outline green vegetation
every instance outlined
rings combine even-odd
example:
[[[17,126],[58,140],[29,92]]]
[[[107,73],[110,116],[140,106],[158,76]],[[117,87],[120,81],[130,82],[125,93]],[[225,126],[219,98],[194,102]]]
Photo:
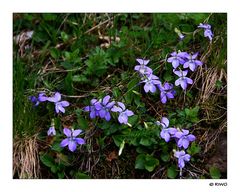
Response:
[[[208,162],[208,158],[214,158],[215,151],[220,135],[226,134],[227,74],[227,15],[222,13],[166,13],[162,14],[124,13],[59,14],[51,13],[14,13],[13,18],[13,51],[13,86],[14,92],[13,96],[14,178],[74,178],[78,179],[103,178],[179,178],[179,170],[173,154],[175,147],[172,142],[167,143],[159,136],[161,128],[154,123],[166,115],[170,120],[170,127],[186,128],[198,138],[190,145],[187,151],[192,157],[190,161],[183,170],[181,178],[226,178],[226,170],[219,171],[218,167],[214,167]],[[172,65],[166,61],[171,52],[180,50],[192,53],[199,52],[198,58],[203,62],[203,66],[190,75],[194,82],[185,92],[179,87],[173,87],[176,91],[176,96],[165,104],[161,103],[159,94],[145,93],[142,85],[137,85],[141,80],[134,68],[136,64],[136,58],[150,59],[148,66],[152,68],[155,74],[163,82],[167,81],[174,84],[176,77],[173,73]],[[108,122],[100,118],[90,119],[88,113],[83,111],[84,107],[89,105],[91,98],[102,98],[109,94],[114,100],[123,102],[135,114],[127,119],[130,125],[120,124],[116,113],[111,114],[113,119]],[[33,95],[37,96],[41,91],[51,96],[56,90],[62,94],[62,98],[70,103],[64,114],[55,114],[53,105],[49,103],[35,106],[30,102],[29,97]],[[74,153],[65,148],[60,148],[59,143],[64,139],[63,132],[64,127],[83,130],[86,144],[79,146]],[[198,27],[200,23],[210,23],[214,34],[213,42],[209,41]],[[35,161],[28,161],[28,167],[20,166],[17,159],[30,159],[25,154],[32,152],[31,156]],[[47,136],[47,131],[53,123],[58,133],[53,137]],[[34,31],[30,39],[25,34],[30,31]],[[179,41],[179,31],[186,37]],[[22,169],[32,170],[38,173],[33,174]]]

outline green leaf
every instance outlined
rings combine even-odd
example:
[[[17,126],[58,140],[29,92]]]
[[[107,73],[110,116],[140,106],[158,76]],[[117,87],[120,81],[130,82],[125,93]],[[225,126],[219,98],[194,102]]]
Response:
[[[65,51],[63,53],[65,58],[67,59],[65,60],[71,60],[71,53],[67,51]]]
[[[54,160],[51,156],[47,154],[42,154],[44,155],[40,155],[40,159],[42,163],[46,166],[51,168],[51,167],[55,166]]]
[[[170,166],[167,170],[167,174],[168,178],[172,179],[176,178],[177,174],[178,176],[177,167],[174,165]]]
[[[136,159],[135,164],[135,169],[145,169],[145,164],[144,166],[145,162],[145,154],[139,154]]]
[[[63,150],[62,146],[61,148],[59,142],[57,142],[53,144],[51,148],[53,150],[57,152],[61,152]]]
[[[145,147],[141,146],[137,147],[136,148],[136,152],[139,153],[147,153],[147,151]],[[136,145],[135,144],[135,146],[136,146]]]
[[[162,161],[167,162],[170,160],[170,156],[169,153],[162,153],[160,156],[162,160]]]
[[[82,130],[86,130],[89,126],[88,125],[88,121],[81,116],[79,115],[77,115],[77,119],[78,125]]]
[[[129,117],[128,118],[128,123],[132,125],[133,127],[138,121],[138,115],[134,115]]]
[[[117,98],[121,95],[120,91],[118,87],[114,87],[112,91],[115,98]]]
[[[53,48],[50,50],[50,54],[54,59],[58,59],[60,56],[60,51],[58,49],[54,48]]]
[[[150,146],[152,143],[150,139],[151,138],[143,137],[142,139],[141,137],[140,144],[146,146]]]
[[[217,80],[215,84],[215,85],[219,90],[223,85],[222,81],[218,80]]]
[[[138,107],[144,107],[145,105],[142,101],[140,96],[139,95],[135,95],[134,98],[134,102],[137,106]]]
[[[216,179],[220,179],[221,175],[221,173],[219,169],[215,167],[210,167],[209,171],[211,178]]]
[[[73,66],[72,62],[66,61],[64,61],[60,63],[61,66],[68,70],[73,68]]]
[[[71,164],[69,161],[69,156],[65,155],[62,153],[58,153],[58,160],[60,164],[66,166],[70,166]]]
[[[65,176],[64,172],[58,172],[57,174],[59,179],[63,179]]]
[[[112,137],[114,141],[114,142],[116,145],[116,146],[120,147],[121,144],[124,139],[124,136],[120,135],[113,135]]]
[[[44,20],[48,21],[52,21],[57,19],[57,14],[51,13],[46,13],[42,14],[42,15],[44,19]]]
[[[155,158],[151,155],[149,155],[147,154],[145,159],[146,161],[144,166],[146,167],[144,168],[150,172],[152,172],[159,164],[159,160]]]
[[[200,152],[201,148],[200,146],[195,143],[197,142],[193,142],[188,150],[187,150],[190,155],[194,155]]]
[[[165,74],[164,72],[163,78],[164,80],[169,82],[170,81],[173,79],[173,75],[170,73],[166,72]]]
[[[91,177],[84,173],[80,172],[76,172],[74,175],[74,178],[77,179],[90,179]]]
[[[136,78],[133,78],[128,84],[127,86],[128,90],[132,89],[136,87],[137,87],[137,86],[139,82],[140,81]]]
[[[140,95],[142,94],[134,90],[132,92],[136,94],[136,95]]]
[[[128,84],[127,86],[128,90],[128,91],[125,97],[127,103],[130,104],[132,104],[130,103],[134,100],[133,99],[136,95],[137,94],[132,91],[135,89],[137,89],[137,86],[139,82],[139,80],[135,78],[133,78]]]
[[[159,160],[155,158],[151,155],[147,154],[146,155],[144,154],[139,154],[136,159],[135,164],[135,169],[145,169],[150,172],[152,172],[156,167],[157,166],[159,165]]]
[[[58,169],[58,167],[54,165],[54,167],[53,165],[50,169],[52,173],[57,173]]]
[[[69,37],[65,32],[61,32],[61,37],[64,42],[66,42],[69,38]]]
[[[72,95],[73,93],[73,79],[72,81],[73,78],[71,70],[69,73],[68,71],[68,73],[64,80],[64,86],[68,94]]]
[[[86,68],[85,74],[90,75],[94,75],[98,77],[99,77],[103,76],[106,72],[108,67],[109,61],[110,63],[109,56],[102,48],[96,47],[96,49],[92,51],[90,55],[88,60],[86,60],[87,70]]]
[[[75,82],[85,83],[89,82],[88,78],[84,75],[75,75],[72,77],[72,81]]]
[[[187,120],[192,121],[190,122],[195,123],[199,121],[198,116],[199,108],[200,110],[199,106],[197,106],[191,109],[185,108],[185,111],[184,109],[186,116]]]
[[[54,118],[54,122],[55,128],[57,128],[62,130],[61,127],[61,119],[59,117],[55,117],[57,118]]]
[[[77,58],[77,62],[78,60],[79,49],[75,49],[71,54],[71,59],[74,59],[76,62],[75,58]]]

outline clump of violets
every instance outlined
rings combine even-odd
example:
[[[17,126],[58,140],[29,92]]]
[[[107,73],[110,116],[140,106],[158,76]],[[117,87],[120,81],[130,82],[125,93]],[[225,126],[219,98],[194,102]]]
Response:
[[[179,78],[175,81],[175,85],[178,86],[180,85],[184,91],[185,89],[186,91],[188,84],[193,84],[193,80],[190,78],[186,77],[187,73],[188,75],[188,70],[183,71],[179,71],[175,70],[173,71]]]
[[[104,118],[106,121],[110,121],[111,117],[111,113],[109,112],[117,112],[119,113],[118,122],[122,124],[128,124],[128,117],[134,115],[134,113],[130,110],[126,109],[125,105],[121,102],[119,102],[111,101],[111,97],[108,95],[102,99],[98,100],[96,99],[92,99],[91,101],[91,105],[84,107],[83,111],[90,112],[90,118],[92,119],[96,117]],[[115,105],[116,104],[118,105]]]
[[[211,29],[211,25],[206,23],[202,24],[204,23],[200,23],[198,27],[199,28],[205,29],[204,30],[204,37],[208,37],[210,41],[212,41],[213,35],[213,33]]]
[[[148,92],[155,93],[157,90],[158,89],[160,93],[160,99],[163,104],[165,104],[166,103],[168,99],[173,99],[176,93],[176,92],[173,88],[173,84],[166,82],[163,85],[161,82],[159,78],[151,72],[153,72],[153,70],[149,70],[149,67],[145,69],[147,63],[148,65],[149,61],[150,60],[137,59],[140,64],[141,62],[142,66],[140,68],[140,65],[135,66],[135,70],[139,70],[144,68],[146,73],[140,72],[141,80],[143,80],[139,83],[144,83],[144,87],[143,87],[145,92],[148,93]],[[181,63],[181,65],[184,64],[186,61],[187,53],[185,52],[180,52],[178,53],[174,52],[170,55],[172,55],[172,57],[168,58],[168,62],[171,62],[173,66],[177,68]]]
[[[61,113],[59,112],[65,113],[65,107],[69,106],[70,105],[68,101],[61,101],[61,94],[59,92],[55,92],[53,96],[51,97],[47,97],[45,93],[39,93],[39,95],[37,99],[35,96],[31,96],[29,97],[30,101],[34,103],[36,107],[40,102],[44,102],[46,101],[53,102],[55,105],[55,112],[57,113]]]
[[[166,82],[163,85],[162,83],[157,85],[157,86],[160,91],[160,99],[163,104],[165,104],[166,103],[168,99],[173,99],[176,93],[176,92],[173,88],[173,84]]]
[[[101,103],[100,101],[100,106],[98,112],[99,110],[99,115],[101,118],[105,118],[106,121],[109,121],[111,119],[111,115],[110,113],[111,109],[115,103],[115,101],[112,101],[110,102],[111,97],[108,95],[104,97],[102,101]]]
[[[137,59],[137,61],[141,64],[135,66],[135,70],[139,71],[140,76],[142,81],[139,83],[144,83],[144,89],[145,93],[152,92],[150,93],[154,93],[157,91],[157,87],[160,92],[161,96],[161,101],[162,103],[166,103],[167,102],[167,98],[173,98],[175,94],[175,91],[172,90],[172,88],[171,84],[165,83],[163,86],[160,80],[157,76],[153,74],[153,70],[145,65],[148,64],[150,60]]]
[[[162,127],[159,136],[161,138],[166,142],[174,141],[176,145],[177,150],[174,149],[174,157],[176,157],[178,161],[178,166],[180,169],[180,176],[181,174],[181,169],[185,167],[185,163],[190,161],[191,156],[183,150],[187,150],[191,142],[195,141],[196,137],[192,134],[189,133],[189,130],[172,127],[168,127],[170,123],[168,117],[162,117],[161,122],[157,121],[156,124]],[[112,101],[110,96],[107,95],[101,99],[92,99],[89,106],[84,107],[84,111],[89,113],[91,119],[98,117],[110,121],[112,117],[111,112],[118,113],[118,122],[121,124],[126,124],[130,126],[128,122],[128,118],[134,115],[133,111],[126,109],[126,106],[121,102]],[[174,85],[168,82],[162,84],[159,78],[153,74],[153,70],[148,66],[147,66],[150,60],[138,58],[136,60],[138,64],[133,69],[139,73],[141,79],[140,83],[144,84],[143,88],[146,93],[150,92],[154,93],[159,90],[161,103],[165,104],[169,99],[173,99],[176,93],[174,89]],[[179,77],[175,82],[175,86],[180,86],[183,90],[187,89],[188,84],[193,84],[193,80],[187,76],[188,72],[187,68],[194,72],[198,66],[204,65],[201,61],[197,59],[199,53],[190,53],[178,51],[179,52],[174,51],[166,61],[171,64],[173,68],[173,73]],[[38,97],[30,96],[29,99],[36,107],[42,102],[51,102],[55,104],[55,113],[65,113],[65,107],[70,105],[68,101],[61,101],[61,95],[59,92],[55,92],[50,98],[44,93],[39,93]],[[79,129],[75,130],[74,129],[64,128],[63,132],[66,137],[61,141],[60,146],[64,148],[67,146],[70,151],[74,152],[77,148],[78,145],[82,145],[86,143],[86,141],[78,136],[83,132]],[[204,36],[209,38],[212,42],[213,34],[211,30],[211,25],[204,23],[205,24],[200,23],[198,28],[204,29]],[[57,134],[53,122],[47,133],[48,136],[54,136]],[[175,30],[181,41],[185,37],[180,30],[176,29]]]
[[[104,118],[105,118],[106,121],[110,121],[111,117],[110,110],[111,112],[111,109],[115,103],[115,101],[110,101],[111,97],[108,95],[102,99],[98,100],[96,99],[92,99],[91,101],[91,105],[84,107],[83,111],[84,110],[86,112],[90,112],[90,118],[92,119],[97,117]]]
[[[81,145],[85,144],[85,140],[82,138],[77,137],[81,132],[82,134],[82,130],[79,129],[75,130],[71,129],[71,130],[68,128],[64,128],[63,131],[64,133],[67,138],[63,139],[60,144],[61,147],[65,147],[68,146],[68,149],[72,152],[76,151],[77,145]]]
[[[111,110],[111,111],[116,112],[120,113],[119,114],[119,115],[118,119],[119,123],[124,124],[128,124],[128,117],[134,115],[134,113],[130,110],[126,109],[125,105],[121,102],[117,102],[118,106],[114,105],[112,109]]]
[[[169,142],[172,137],[175,141],[179,149],[183,148],[186,150],[189,146],[190,142],[194,141],[196,138],[193,134],[189,134],[189,130],[176,128],[168,128],[169,124],[169,119],[165,117],[162,117],[161,122],[157,121],[156,124],[162,127],[162,129],[160,133],[160,137],[166,141],[164,142]],[[174,152],[174,156],[178,158],[178,165],[181,170],[185,165],[185,161],[190,161],[190,155],[186,154],[184,150],[178,151],[175,150]]]
[[[198,66],[202,66],[203,63],[199,60],[197,59],[198,53],[190,54],[186,52],[177,51],[179,52],[174,52],[170,54],[172,56],[167,59],[167,62],[172,63],[173,69],[174,67],[173,72],[180,78],[175,81],[175,85],[178,86],[180,85],[184,91],[185,90],[186,90],[188,84],[193,84],[193,80],[187,77],[188,70],[183,70],[187,68],[188,68],[192,71],[194,71],[196,70]],[[164,103],[166,99],[165,95],[163,95],[163,98],[162,103]],[[172,98],[172,95],[171,96]]]
[[[84,107],[83,111],[84,110],[86,112],[90,112],[90,118],[93,119],[97,117],[98,115],[99,117],[99,110],[101,109],[101,105],[99,101],[97,99],[93,99],[90,101],[91,105]]]
[[[179,67],[180,64],[184,64],[186,62],[185,60],[187,53],[185,52],[180,52],[176,53],[178,52],[174,52],[170,54],[172,56],[168,58],[167,61],[167,62],[172,63],[173,68],[176,69],[178,67]]]

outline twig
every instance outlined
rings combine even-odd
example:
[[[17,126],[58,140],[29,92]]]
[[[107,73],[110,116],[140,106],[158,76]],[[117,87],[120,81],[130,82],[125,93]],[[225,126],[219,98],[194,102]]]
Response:
[[[111,18],[109,17],[108,19],[102,22],[101,22],[97,25],[86,31],[85,34],[87,34],[96,29],[97,28],[98,28],[102,25],[106,24],[107,23],[113,19],[113,17]],[[122,14],[117,14],[117,16],[120,15]]]

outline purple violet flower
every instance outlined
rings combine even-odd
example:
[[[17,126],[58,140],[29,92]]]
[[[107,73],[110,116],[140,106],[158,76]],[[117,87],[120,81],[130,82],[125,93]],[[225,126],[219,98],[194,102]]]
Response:
[[[77,136],[83,131],[79,129],[77,130],[73,130],[73,129],[71,130],[67,128],[64,128],[63,130],[64,134],[68,137],[64,139],[63,139],[61,143],[60,144],[61,147],[64,147],[68,145],[69,150],[73,152],[76,150],[77,146],[77,144],[80,145],[85,144],[85,140],[81,138],[77,138]]]
[[[170,142],[169,141],[172,136],[173,138],[174,136],[177,131],[177,129],[175,128],[164,128],[161,130],[160,137],[166,141],[166,142]]]
[[[182,148],[187,149],[190,143],[191,142],[195,140],[196,138],[193,134],[189,134],[189,130],[182,129],[182,131],[179,131],[175,133],[174,137],[178,139],[177,143],[178,147],[184,147]]]
[[[69,106],[69,102],[65,101],[60,101],[62,102],[57,102],[55,103],[55,107],[56,113],[63,112],[61,113],[65,113],[65,108],[63,108]]]
[[[56,135],[56,131],[53,125],[52,128],[51,126],[47,132],[48,137],[49,136],[53,136]]]
[[[198,55],[198,53],[196,53],[192,55],[190,54],[186,55],[186,56],[188,60],[188,61],[184,63],[183,67],[185,68],[189,68],[191,71],[195,71],[195,70],[197,66],[201,66],[203,63],[199,60],[196,59]]]
[[[41,102],[47,101],[48,99],[48,97],[44,94],[46,93],[39,93],[38,100]]]
[[[183,71],[179,71],[173,70],[173,72],[180,78],[175,81],[175,85],[178,86],[180,85],[184,91],[185,90],[186,90],[188,84],[193,84],[193,80],[187,77],[186,76],[188,72],[188,70]]]
[[[184,64],[186,62],[185,59],[187,53],[186,52],[182,52],[176,53],[178,52],[174,52],[170,54],[172,57],[169,57],[167,60],[167,62],[172,63],[173,68],[176,69],[180,64]]]
[[[85,109],[82,109],[87,112],[90,112],[90,118],[93,119],[97,117],[98,115],[99,117],[99,110],[101,109],[101,105],[99,101],[96,99],[92,99],[90,103],[92,104],[83,108]]]
[[[40,102],[44,102],[48,100],[48,97],[44,94],[46,93],[39,93],[38,97],[32,96],[29,97],[29,100],[36,106],[38,106]]]
[[[175,97],[173,96],[177,93],[175,92],[177,91],[173,90],[173,84],[166,82],[162,85],[162,84],[157,85],[157,86],[159,89],[161,93],[160,94],[160,98],[162,103],[165,104],[167,101],[167,99],[171,99]]]
[[[204,37],[208,37],[211,42],[213,37],[213,32],[211,30],[211,25],[207,24],[204,24],[200,23],[198,27],[199,28],[203,28],[204,30]]]
[[[147,94],[149,91],[153,93],[156,92],[156,85],[162,84],[161,83],[158,77],[152,74],[149,75],[144,77],[144,80],[141,82],[146,84],[144,86],[144,90]]]
[[[108,95],[106,96],[105,96],[100,104],[100,106],[96,105],[95,108],[99,110],[99,115],[101,118],[105,118],[107,120],[105,121],[109,121],[111,118],[111,116],[110,111],[113,106],[115,103],[115,101],[109,102],[111,97]]]
[[[119,112],[119,116],[118,119],[119,123],[124,124],[128,124],[128,117],[134,115],[134,113],[130,110],[126,109],[125,105],[121,102],[117,102],[118,106],[112,106],[114,107],[110,110],[114,112]]]
[[[58,92],[56,92],[52,97],[48,97],[47,99],[50,103],[51,102],[55,103],[60,101],[61,99],[61,94]]]
[[[177,159],[178,157],[178,166],[180,169],[184,168],[185,164],[185,160],[187,162],[189,162],[191,157],[190,155],[185,153],[185,151],[181,150],[183,151],[174,151],[174,155]]]
[[[175,128],[168,128],[169,124],[169,120],[165,117],[162,117],[161,122],[157,121],[156,123],[157,125],[161,125],[162,127],[162,129],[160,133],[160,137],[166,141],[167,142],[169,142],[170,138],[177,132],[177,129]]]
[[[60,101],[61,99],[61,94],[58,92],[57,92],[53,95],[55,96],[49,97],[48,96],[47,100],[54,103],[55,105],[55,109],[56,113],[60,113],[59,112],[65,113],[65,111],[64,107],[65,107],[69,106],[69,102],[67,101]]]
[[[211,25],[206,23],[202,24],[204,23],[200,23],[198,27],[199,28],[207,29],[211,29]]]
[[[162,126],[162,128],[167,128],[169,125],[169,121],[166,117],[162,117],[161,122],[157,121],[160,123],[158,124]]]
[[[136,65],[134,69],[134,70],[138,71],[141,75],[148,75],[152,73],[152,69],[147,66],[146,66],[149,62],[151,60],[137,59],[135,60],[141,65]]]
[[[30,101],[35,105],[33,106],[38,106],[40,102],[39,101],[35,96],[30,96],[28,97]]]

